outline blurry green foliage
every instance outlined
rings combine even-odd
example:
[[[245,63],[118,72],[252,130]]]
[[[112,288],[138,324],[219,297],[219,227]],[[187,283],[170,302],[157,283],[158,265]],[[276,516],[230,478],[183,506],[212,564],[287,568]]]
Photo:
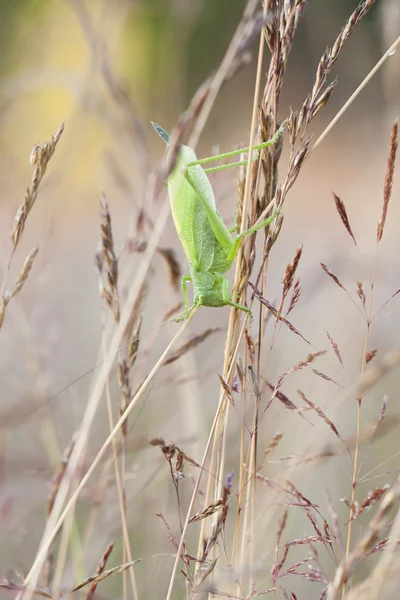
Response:
[[[0,72],[8,71],[12,67],[13,53],[9,51],[12,45],[16,31],[21,28],[26,29],[26,33],[33,45],[39,43],[35,38],[35,29],[45,12],[52,9],[50,0],[0,0],[0,49],[1,55]],[[29,41],[27,38],[27,45],[29,48]]]
[[[162,92],[165,106],[184,108],[201,82],[213,72],[224,54],[243,12],[245,0],[145,0],[131,4],[125,24],[122,57],[125,67],[125,74],[132,83],[133,87],[143,94],[146,104]],[[318,61],[327,44],[332,44],[347,19],[358,4],[360,0],[337,0],[333,2],[324,0],[310,1],[296,40],[295,51],[291,59],[296,69],[310,70],[310,78],[314,75]],[[377,6],[368,15],[363,26],[370,31],[376,26]]]

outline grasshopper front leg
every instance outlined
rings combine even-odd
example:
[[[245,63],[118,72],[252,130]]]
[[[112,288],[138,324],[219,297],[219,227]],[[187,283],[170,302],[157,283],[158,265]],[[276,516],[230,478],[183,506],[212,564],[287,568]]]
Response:
[[[192,278],[191,275],[184,275],[182,278],[181,283],[182,293],[183,291],[185,309],[183,317],[178,318],[174,319],[174,322],[181,322],[185,320],[189,317],[191,310],[194,307],[189,305],[189,301],[187,283],[188,281],[192,282]]]
[[[232,262],[236,256],[238,249],[239,244],[241,240],[247,236],[252,234],[259,230],[268,226],[276,217],[278,213],[276,210],[270,217],[261,223],[250,228],[244,231],[237,236],[234,241],[228,255],[228,260]]]

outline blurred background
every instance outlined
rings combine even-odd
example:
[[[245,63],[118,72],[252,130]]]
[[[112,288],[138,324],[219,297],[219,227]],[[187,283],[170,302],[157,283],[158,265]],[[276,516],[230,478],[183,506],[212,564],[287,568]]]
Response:
[[[101,345],[102,315],[94,257],[100,237],[99,203],[101,191],[107,196],[112,217],[116,247],[120,252],[134,236],[136,219],[143,205],[154,218],[160,207],[147,205],[146,185],[164,155],[163,145],[149,124],[152,119],[170,131],[202,82],[217,69],[244,10],[243,0],[13,0],[0,0],[0,192],[1,266],[4,279],[11,250],[9,233],[33,171],[28,159],[34,144],[44,144],[64,121],[66,128],[50,163],[6,281],[14,281],[30,249],[40,246],[32,273],[18,297],[10,303],[0,335],[0,395],[0,574],[25,573],[33,560],[45,522],[48,485],[59,464],[60,457],[80,423]],[[399,52],[389,58],[306,165],[285,206],[285,225],[271,259],[269,299],[279,296],[282,276],[299,245],[305,244],[300,272],[303,294],[292,320],[314,347],[327,349],[326,328],[342,350],[346,372],[329,356],[320,365],[350,387],[359,377],[365,325],[347,298],[323,273],[318,263],[326,263],[355,296],[357,279],[369,284],[373,266],[376,225],[381,214],[383,184],[392,121],[399,111],[400,67]],[[191,326],[192,333],[217,325],[222,327],[185,361],[176,363],[159,374],[138,415],[131,421],[128,492],[128,509],[135,557],[172,551],[165,532],[154,515],[157,511],[169,512],[174,498],[166,466],[156,450],[148,446],[147,439],[158,434],[183,446],[199,461],[217,400],[228,310],[202,309]],[[377,2],[349,40],[331,76],[339,75],[339,83],[327,107],[313,124],[314,140],[400,33],[400,7],[396,0]],[[293,49],[280,109],[280,119],[300,106],[312,87],[320,55],[333,43],[357,2],[351,0],[320,0],[307,6]],[[248,143],[257,47],[254,43],[252,60],[222,89],[197,148],[199,157]],[[167,264],[158,256],[154,261],[144,314],[142,351],[137,371],[144,375],[171,337],[176,326],[160,324],[164,315],[180,298],[180,292],[170,288]],[[381,253],[374,301],[377,308],[400,287],[398,255],[399,184],[397,176]],[[92,574],[107,543],[120,537],[120,522],[112,477],[82,564],[68,563],[72,574]],[[289,332],[282,332],[267,368],[271,380],[306,356],[309,349]],[[346,436],[354,434],[353,406],[343,420],[339,408],[348,395],[305,376],[303,384],[317,403],[338,411],[338,422]],[[399,300],[394,299],[372,330],[371,346],[383,352],[399,345]],[[138,572],[139,588],[149,584],[147,597],[157,597],[168,579],[171,559],[143,563]],[[231,225],[236,205],[236,176],[226,172],[213,176],[219,209]],[[332,189],[345,201],[360,250],[355,248],[339,220],[332,199]],[[337,497],[351,493],[341,462],[318,474],[320,484],[337,475]],[[87,453],[92,459],[108,432],[104,406],[99,413]],[[365,406],[365,422],[378,418],[383,393],[390,393],[398,378],[389,383]],[[187,266],[170,219],[163,235],[162,246],[175,250],[184,270]],[[96,485],[95,477],[77,511],[83,523],[93,508]],[[287,424],[295,439],[298,421],[279,405],[273,430]],[[132,277],[142,257],[132,252],[127,278]],[[105,581],[100,593],[114,595],[119,583]],[[377,454],[387,457],[389,442],[385,439]],[[71,573],[65,573],[65,584],[71,583]],[[120,560],[120,546],[113,560]]]

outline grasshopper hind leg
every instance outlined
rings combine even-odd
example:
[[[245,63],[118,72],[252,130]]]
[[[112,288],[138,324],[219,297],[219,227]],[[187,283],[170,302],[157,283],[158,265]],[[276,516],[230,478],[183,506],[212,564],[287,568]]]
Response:
[[[227,302],[227,305],[231,306],[240,310],[247,313],[252,319],[252,313],[250,309],[245,306],[238,303],[236,303],[231,300]]]

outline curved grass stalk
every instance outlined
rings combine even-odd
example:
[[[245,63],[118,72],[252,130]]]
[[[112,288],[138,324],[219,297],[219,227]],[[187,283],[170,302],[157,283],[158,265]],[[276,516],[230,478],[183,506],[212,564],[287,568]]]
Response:
[[[64,520],[78,497],[80,492],[113,438],[120,425],[124,422],[138,398],[137,396],[145,391],[142,387],[127,410],[122,416],[100,451],[94,462],[70,499],[62,513],[62,508],[66,500],[71,480],[70,474],[75,472],[86,446],[91,426],[95,415],[114,360],[119,348],[130,317],[132,308],[147,272],[152,257],[155,251],[169,213],[169,201],[164,201],[152,235],[123,309],[119,325],[111,340],[107,357],[94,385],[82,422],[80,433],[71,456],[68,470],[61,484],[43,535],[38,552],[31,568],[24,582],[26,589],[23,595],[23,600],[30,600],[39,578],[41,569],[49,548]],[[167,348],[167,353],[185,328],[183,326]],[[153,369],[144,383],[150,383],[149,376],[154,376],[160,366],[157,362],[158,367]]]

